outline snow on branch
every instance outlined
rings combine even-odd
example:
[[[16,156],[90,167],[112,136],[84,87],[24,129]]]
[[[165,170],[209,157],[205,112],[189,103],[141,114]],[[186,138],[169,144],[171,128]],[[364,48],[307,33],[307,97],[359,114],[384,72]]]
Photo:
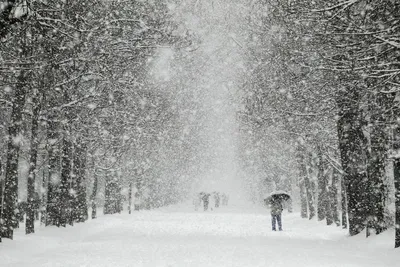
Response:
[[[329,164],[330,165],[335,169],[342,175],[346,174],[345,173],[344,170],[340,167],[341,165],[341,163],[334,159],[327,153],[325,155],[327,160]]]
[[[9,25],[10,25],[16,22],[13,22],[11,14],[13,9],[16,4],[16,0],[8,0],[8,1],[0,3],[0,37],[4,37],[7,34]]]
[[[375,38],[380,40],[396,48],[400,49],[400,43],[393,41],[387,40],[379,36],[375,35],[374,36]]]
[[[312,11],[310,12],[325,12],[334,10],[340,8],[346,9],[348,7],[356,3],[361,0],[348,0],[350,1],[345,1],[333,6],[321,9],[310,10]]]
[[[128,19],[124,18],[126,19],[116,19],[107,21],[110,23],[119,22],[132,22],[141,24],[145,24],[144,23],[142,20],[132,19]]]

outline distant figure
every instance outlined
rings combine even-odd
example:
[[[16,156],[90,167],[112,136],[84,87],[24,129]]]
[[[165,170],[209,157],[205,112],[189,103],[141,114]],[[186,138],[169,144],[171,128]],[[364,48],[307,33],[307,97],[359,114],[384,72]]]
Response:
[[[207,211],[208,210],[209,202],[210,194],[206,193],[205,192],[202,196],[202,199],[204,207],[204,211]]]
[[[215,207],[215,208],[219,208],[220,204],[220,196],[218,192],[214,192],[213,197],[214,195]]]
[[[135,196],[134,203],[134,209],[135,211],[139,211],[140,209],[141,202],[140,197],[140,195],[137,191],[134,196]]]
[[[279,231],[282,231],[282,217],[281,217],[283,209],[282,200],[277,198],[271,198],[269,201],[269,206],[271,210],[272,229],[274,231],[276,231],[276,223],[278,223],[278,227]]]

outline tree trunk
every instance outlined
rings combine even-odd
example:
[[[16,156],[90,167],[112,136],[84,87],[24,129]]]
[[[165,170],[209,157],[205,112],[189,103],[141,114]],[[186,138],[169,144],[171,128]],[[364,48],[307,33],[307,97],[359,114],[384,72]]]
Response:
[[[0,219],[2,218],[3,204],[3,196],[4,180],[2,178],[3,172],[3,168],[1,160],[1,157],[0,160]],[[0,222],[0,242],[2,242],[1,227],[2,226]]]
[[[293,201],[291,197],[287,202],[287,207],[288,213],[293,213]],[[293,194],[292,190],[291,189],[289,193],[292,197]]]
[[[325,219],[326,217],[326,209],[327,203],[326,199],[327,195],[327,183],[326,179],[327,179],[326,175],[324,173],[324,161],[322,152],[322,148],[319,144],[317,148],[318,162],[318,205],[317,209],[318,213],[318,220],[321,221]]]
[[[115,191],[116,191],[115,187],[115,182],[113,181],[114,177],[110,177],[110,176],[108,173],[106,176],[105,193],[104,212],[104,214],[112,214],[116,213],[115,208],[114,210],[115,205],[114,202],[116,201],[115,198]]]
[[[341,212],[342,222],[342,227],[343,229],[347,229],[348,228],[347,221],[347,210],[348,212],[347,206],[348,208],[347,201],[347,197],[346,188],[343,176],[342,175],[341,182],[341,206],[342,214]]]
[[[327,225],[332,225],[334,221],[333,219],[332,202],[330,201],[330,197],[332,193],[331,192],[332,188],[331,187],[327,187],[326,193],[325,206],[325,211],[326,221]]]
[[[13,229],[17,226],[18,222],[16,218],[16,214],[18,198],[18,167],[21,138],[22,115],[26,97],[25,80],[26,82],[25,71],[20,74],[19,80],[15,87],[15,94],[13,100],[10,125],[8,131],[8,142],[7,159],[5,177],[3,204],[3,211],[1,215],[0,222],[1,223],[0,230],[2,237],[13,239]]]
[[[340,155],[342,164],[342,168],[344,172],[343,178],[347,196],[349,227],[349,232],[351,236],[356,235],[365,229],[368,211],[367,182],[367,178],[365,164],[365,154],[364,139],[361,122],[361,116],[358,105],[361,100],[361,92],[356,88],[350,88],[340,96],[337,100],[339,111],[339,118],[337,123]]]
[[[305,182],[304,182],[306,175],[307,177],[307,172],[306,167],[304,163],[304,152],[300,144],[297,147],[297,156],[296,154],[297,161],[297,165],[299,172],[299,182],[298,182],[300,189],[301,212],[301,216],[302,218],[306,218],[308,217],[307,206],[307,198],[305,186]]]
[[[73,225],[73,223],[78,221],[79,215],[79,208],[78,197],[79,191],[78,178],[81,164],[80,160],[80,156],[81,150],[77,147],[80,145],[78,140],[75,140],[73,144],[71,141],[71,151],[69,161],[70,159],[70,164],[71,172],[70,179],[68,184],[70,193],[68,194],[69,200],[69,205],[68,220],[67,218],[68,224]]]
[[[94,219],[97,217],[96,197],[98,188],[98,178],[97,173],[95,167],[94,168],[94,181],[91,198],[92,212],[91,218]]]
[[[59,191],[59,156],[60,152],[59,145],[59,131],[58,133],[59,126],[58,119],[55,114],[51,114],[48,118],[47,146],[48,154],[48,177],[47,196],[46,219],[46,226],[53,225],[60,227],[60,218],[59,207],[57,206],[58,200],[60,196]]]
[[[72,144],[68,137],[64,137],[63,140],[62,156],[61,161],[61,173],[60,196],[58,204],[60,208],[60,225],[66,227],[67,222],[71,223],[71,199],[70,192],[72,179],[71,174],[71,152]]]
[[[394,173],[395,193],[395,248],[396,248],[400,247],[400,158],[396,158],[394,161]],[[398,132],[400,138],[400,132],[398,129],[399,133]],[[400,145],[399,148],[397,149],[400,149]]]
[[[73,206],[75,216],[74,221],[79,222],[83,222],[87,220],[88,216],[88,211],[86,199],[86,189],[84,181],[85,181],[86,159],[86,146],[83,144],[81,139],[78,139],[75,149],[74,161],[74,165],[76,180],[75,188],[76,194],[76,204],[74,208]]]
[[[377,93],[372,96],[371,107],[371,118],[370,145],[367,170],[368,172],[369,187],[368,194],[370,198],[370,213],[367,231],[367,237],[373,231],[377,234],[379,234],[387,229],[385,214],[386,203],[388,196],[388,189],[385,182],[386,176],[386,164],[389,148],[389,141],[388,130],[386,126],[389,118],[387,114],[391,114],[388,111],[392,108],[394,96],[387,94]]]
[[[117,201],[116,205],[116,209],[118,213],[121,213],[123,209],[123,204],[122,193],[122,188],[121,184],[122,176],[121,178],[122,173],[123,172],[119,171],[117,173],[118,180],[117,181],[117,195],[116,197]]]
[[[306,174],[304,178],[305,186],[307,197],[308,208],[309,214],[309,218],[310,220],[314,218],[316,214],[315,213],[315,208],[314,203],[315,203],[314,199],[313,188],[312,184],[310,180],[310,174],[309,167],[306,165],[307,163],[306,159],[304,157],[304,163],[306,171]]]
[[[82,144],[82,156],[81,161],[82,159],[81,166],[79,180],[80,187],[79,192],[78,198],[80,210],[80,215],[79,222],[83,222],[87,220],[88,220],[88,213],[87,192],[86,181],[87,175],[87,171],[86,173],[87,167],[87,148],[86,144]]]
[[[385,137],[386,134],[383,129],[376,129],[383,126],[375,126],[371,133],[371,140],[370,155],[368,158],[368,192],[370,206],[367,227],[367,236],[369,236],[373,230],[377,235],[384,231],[387,227],[385,224],[385,217],[384,217],[387,195],[387,188],[384,182],[385,172],[386,153],[387,151],[386,145],[387,141]]]
[[[397,121],[397,123],[395,126],[393,140],[394,138],[393,145],[394,155],[397,155],[394,159],[393,165],[394,169],[394,174],[395,196],[395,248],[396,248],[400,247],[400,155],[400,125]],[[398,111],[397,109],[395,118],[397,117],[398,119],[398,114],[396,114]]]
[[[35,210],[36,206],[35,191],[35,181],[37,170],[37,159],[39,142],[38,137],[39,121],[39,117],[41,106],[41,101],[38,90],[35,90],[32,100],[33,104],[32,117],[31,134],[31,138],[30,161],[29,159],[30,164],[28,177],[27,188],[27,201],[26,224],[26,234],[34,233]]]
[[[308,217],[307,206],[307,198],[305,186],[304,180],[299,183],[300,189],[301,207],[301,216],[302,218],[306,218]]]
[[[4,2],[2,2],[2,7],[0,10],[0,38],[2,38],[6,36],[8,32],[11,27],[11,25],[21,20],[17,19],[13,19],[12,12],[18,1],[14,0],[8,0]]]
[[[120,206],[119,208],[120,198],[120,187],[118,183],[118,179],[116,174],[114,170],[111,174],[109,173],[108,173],[106,178],[105,193],[104,214],[114,214],[120,212]]]
[[[47,216],[46,212],[47,202],[47,196],[46,191],[47,193],[48,179],[48,169],[47,165],[43,167],[42,171],[42,175],[41,184],[42,188],[40,198],[41,198],[40,213],[40,224],[42,225],[46,225],[46,220]],[[43,157],[43,162],[45,158],[46,157]],[[47,173],[47,177],[46,175]]]
[[[332,219],[338,227],[340,225],[338,198],[338,184],[340,179],[340,175],[338,171],[335,169],[333,169],[332,178],[332,185],[329,191],[330,193],[330,203],[331,209]]]
[[[128,200],[129,201],[128,208],[128,213],[131,214],[132,198],[132,182],[130,182],[129,185]]]
[[[308,204],[309,219],[312,219],[315,215],[315,210],[313,204],[313,198],[312,191],[309,179],[307,170],[306,157],[306,151],[303,145],[299,145],[298,148],[297,154],[297,158],[298,166],[300,171],[299,173],[302,180],[299,184],[300,185],[301,205],[301,216],[304,218],[308,217],[307,216],[307,206]]]

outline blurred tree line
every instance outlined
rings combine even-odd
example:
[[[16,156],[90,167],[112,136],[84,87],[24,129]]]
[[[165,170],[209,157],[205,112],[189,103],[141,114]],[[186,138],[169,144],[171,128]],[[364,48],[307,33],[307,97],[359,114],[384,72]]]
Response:
[[[180,120],[182,113],[191,111],[190,101],[195,93],[181,90],[179,97],[171,96],[149,78],[154,58],[161,47],[184,47],[190,45],[189,36],[178,27],[168,12],[167,1],[111,0],[66,0],[2,0],[0,4],[0,115],[0,148],[1,237],[12,238],[22,210],[26,210],[26,233],[33,233],[39,202],[41,218],[46,225],[63,226],[87,220],[89,207],[95,218],[99,198],[103,200],[104,214],[120,213],[124,195],[132,196],[133,191],[144,199],[144,206],[151,208],[176,202],[189,184],[189,163],[196,163],[196,147],[184,137],[188,128]],[[243,74],[240,119],[240,163],[247,180],[252,196],[257,196],[266,187],[298,193],[302,217],[319,220],[349,228],[350,235],[380,233],[396,225],[395,247],[400,247],[400,138],[398,97],[400,66],[400,3],[395,0],[284,0],[245,0],[249,12],[246,20],[240,21],[247,42],[241,44],[247,58]],[[165,85],[184,86],[186,77],[178,76],[184,80],[165,81]],[[182,53],[176,57],[176,63],[185,62],[193,63]]]

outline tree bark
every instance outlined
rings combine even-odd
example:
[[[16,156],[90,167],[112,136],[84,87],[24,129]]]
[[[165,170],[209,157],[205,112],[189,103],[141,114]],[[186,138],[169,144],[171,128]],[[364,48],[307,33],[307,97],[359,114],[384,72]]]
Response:
[[[72,212],[71,203],[71,199],[70,192],[72,179],[71,174],[71,152],[72,144],[68,137],[64,136],[63,140],[61,164],[61,174],[60,195],[59,202],[57,203],[60,208],[60,225],[66,227],[67,222],[71,223],[71,210]]]
[[[287,207],[288,213],[293,213],[293,201],[291,197],[287,202]],[[291,190],[290,189],[289,193],[292,197],[293,194],[293,191]]]
[[[59,191],[59,156],[60,152],[59,145],[59,131],[58,133],[59,125],[58,118],[55,114],[51,114],[48,118],[47,140],[48,142],[47,146],[48,154],[48,174],[49,172],[47,191],[46,223],[46,226],[53,225],[60,227],[60,218],[59,207],[57,206],[58,200],[60,196]]]
[[[337,102],[339,110],[339,118],[337,123],[340,155],[342,164],[344,184],[346,189],[348,210],[349,228],[349,232],[351,236],[356,235],[366,228],[367,214],[368,214],[367,179],[365,163],[365,154],[364,139],[361,122],[361,116],[358,104],[361,100],[361,93],[357,88],[353,87],[349,88],[338,97]]]
[[[48,169],[46,165],[42,170],[42,172],[41,185],[43,189],[41,191],[40,200],[41,198],[40,207],[40,223],[41,225],[45,225],[46,224],[46,220],[47,214],[46,216],[47,198],[47,194],[46,196],[48,181],[48,173]],[[43,159],[44,161],[44,156]],[[47,177],[46,175],[47,173]]]
[[[94,180],[92,192],[91,197],[92,212],[91,217],[93,219],[95,219],[97,216],[96,197],[97,196],[98,184],[98,176],[95,167],[94,168]]]
[[[369,189],[368,191],[370,207],[370,212],[368,220],[367,235],[368,237],[373,230],[378,235],[387,229],[385,218],[385,211],[388,194],[388,189],[385,182],[386,172],[386,161],[388,156],[389,146],[389,142],[388,129],[383,125],[387,125],[389,116],[385,115],[391,113],[387,112],[392,108],[393,98],[390,94],[384,94],[378,93],[372,96],[371,104],[371,118],[370,145],[368,160],[368,165],[367,169],[368,173]]]
[[[338,204],[338,188],[339,184],[340,176],[339,172],[335,169],[333,169],[332,178],[332,185],[329,191],[330,195],[330,203],[331,211],[333,222],[338,226],[340,226],[340,222]]]
[[[37,199],[35,197],[35,181],[37,170],[37,159],[39,142],[38,137],[39,121],[39,117],[41,106],[41,101],[38,90],[35,90],[32,100],[33,104],[31,130],[31,138],[30,161],[29,159],[30,164],[28,176],[27,189],[27,200],[26,225],[26,234],[34,233],[34,227],[36,203]]]
[[[129,201],[128,204],[128,213],[131,214],[132,198],[132,180],[129,184],[128,200]]]
[[[395,248],[396,248],[400,247],[400,158],[396,158],[394,161],[394,174],[395,194]],[[399,135],[400,138],[400,130],[397,130]],[[396,149],[400,149],[400,146]]]
[[[3,206],[3,196],[4,180],[2,179],[3,171],[3,166],[0,157],[0,219],[2,218]],[[0,222],[0,243],[2,242],[2,238],[1,229],[2,226]]]
[[[307,198],[306,191],[305,187],[304,178],[302,179],[304,180],[299,183],[300,189],[301,207],[301,216],[302,218],[306,218],[308,217],[307,204]]]
[[[393,139],[393,145],[394,155],[395,155],[393,164],[394,174],[395,196],[395,248],[396,248],[400,247],[400,125],[397,119],[397,122],[395,126]],[[399,118],[399,110],[396,109],[395,114],[395,118]]]
[[[319,144],[317,148],[318,164],[318,205],[317,209],[318,213],[318,220],[321,221],[325,219],[326,217],[326,209],[327,203],[326,199],[327,195],[327,183],[326,178],[327,178],[324,173],[324,161],[322,152],[322,148]]]
[[[0,230],[2,237],[13,239],[13,230],[18,224],[16,217],[16,213],[18,198],[18,169],[19,157],[22,120],[22,115],[26,97],[26,74],[23,70],[19,76],[19,80],[15,87],[15,93],[12,106],[10,126],[8,130],[8,144],[4,191],[2,219],[0,217],[0,224],[1,222]]]
[[[122,173],[123,172],[119,171],[117,173],[117,193],[116,198],[117,202],[116,205],[116,209],[118,213],[121,213],[123,209],[123,205],[122,192],[121,194],[122,190],[121,182],[122,180]]]
[[[306,161],[306,155],[305,157],[306,152],[304,147],[303,145],[299,145],[297,149],[297,161],[299,170],[300,180],[299,184],[300,188],[301,206],[301,217],[303,218],[307,218],[307,204],[308,206],[308,210],[310,217],[308,218],[312,219],[315,214],[315,212],[314,208],[312,204],[313,200],[308,175]]]
[[[116,184],[114,180],[114,177],[110,177],[110,176],[108,173],[106,177],[105,192],[104,212],[104,214],[112,214],[116,213],[115,207],[116,197]]]
[[[385,224],[385,218],[384,214],[385,210],[387,194],[387,188],[383,180],[385,176],[385,170],[386,154],[387,150],[385,146],[386,141],[384,137],[385,134],[383,129],[376,129],[375,126],[371,133],[371,140],[370,155],[368,158],[368,187],[369,202],[370,206],[367,227],[367,236],[369,236],[373,230],[375,234],[379,234],[387,228]]]
[[[348,211],[347,206],[348,208],[347,201],[347,197],[346,188],[343,176],[342,175],[341,182],[341,206],[342,214],[341,212],[342,222],[342,227],[343,229],[347,229],[348,228],[347,217]]]
[[[332,207],[333,203],[330,201],[334,199],[331,199],[330,197],[332,193],[331,192],[332,188],[331,187],[327,187],[326,193],[325,206],[325,211],[326,221],[327,225],[332,225],[334,221],[333,216],[333,211]]]
[[[120,212],[120,202],[121,198],[120,193],[120,188],[118,179],[117,175],[115,171],[112,172],[107,174],[106,180],[105,191],[105,193],[104,214],[114,214]]]
[[[297,165],[299,172],[299,182],[298,182],[300,189],[300,194],[301,214],[301,218],[306,218],[308,217],[307,204],[307,198],[304,179],[307,175],[307,172],[306,167],[304,163],[304,157],[303,153],[304,153],[300,145],[298,145],[297,148],[297,153],[296,157],[297,161]]]
[[[81,139],[78,139],[75,149],[74,161],[74,165],[76,180],[75,186],[76,198],[75,204],[77,204],[73,207],[74,211],[74,217],[75,215],[74,221],[79,222],[83,222],[87,220],[88,216],[88,211],[86,199],[86,189],[84,181],[85,181],[86,159],[86,146],[83,144]]]
[[[314,203],[315,203],[314,198],[314,192],[312,184],[310,180],[310,169],[308,165],[307,167],[307,161],[305,157],[303,160],[304,167],[306,170],[306,174],[304,178],[305,186],[307,197],[308,208],[309,214],[309,220],[313,219],[314,218],[316,214]]]
[[[0,11],[0,38],[4,37],[8,33],[10,26],[18,21],[18,20],[12,18],[12,11],[17,1],[15,0],[8,0],[2,3],[4,5]]]

